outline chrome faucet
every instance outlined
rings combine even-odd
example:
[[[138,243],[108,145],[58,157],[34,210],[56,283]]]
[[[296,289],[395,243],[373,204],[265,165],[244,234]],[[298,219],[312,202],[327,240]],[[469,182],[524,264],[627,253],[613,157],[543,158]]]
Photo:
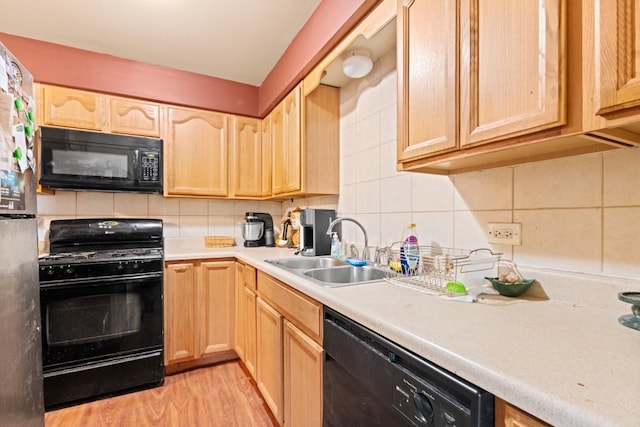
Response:
[[[362,231],[364,235],[364,247],[362,260],[368,260],[368,236],[366,231],[364,227],[361,223],[354,219],[347,217],[338,217],[329,224],[326,234],[331,236],[333,227],[338,223],[344,221],[349,221],[355,223]],[[356,258],[357,256],[357,250],[356,252]]]

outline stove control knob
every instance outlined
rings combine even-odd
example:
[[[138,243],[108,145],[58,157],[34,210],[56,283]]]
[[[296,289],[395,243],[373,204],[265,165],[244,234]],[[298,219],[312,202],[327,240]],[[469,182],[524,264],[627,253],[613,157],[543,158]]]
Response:
[[[119,263],[117,268],[119,269],[117,270],[124,270],[125,268],[125,266],[121,263]]]
[[[54,275],[55,273],[54,268],[50,266],[46,271],[46,274],[50,276]]]
[[[71,266],[67,266],[65,269],[65,274],[69,274],[68,275],[76,273],[75,272],[75,271]]]
[[[135,269],[139,269],[140,265],[139,266],[138,262],[134,262],[133,267],[134,271]]]

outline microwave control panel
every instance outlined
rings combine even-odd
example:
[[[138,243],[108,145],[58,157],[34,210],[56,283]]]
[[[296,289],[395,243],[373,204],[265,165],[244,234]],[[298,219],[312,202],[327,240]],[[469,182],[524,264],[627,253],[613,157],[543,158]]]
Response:
[[[141,181],[160,181],[160,165],[161,157],[159,152],[155,151],[143,151],[140,156],[141,176]]]

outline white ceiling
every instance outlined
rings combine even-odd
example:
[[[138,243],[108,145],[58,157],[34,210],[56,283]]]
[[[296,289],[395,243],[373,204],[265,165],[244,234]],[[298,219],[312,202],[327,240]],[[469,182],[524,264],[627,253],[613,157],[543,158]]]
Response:
[[[32,0],[28,1],[12,0],[4,2],[0,12],[0,32],[32,38],[135,60],[259,86],[278,61],[290,43],[322,0]]]

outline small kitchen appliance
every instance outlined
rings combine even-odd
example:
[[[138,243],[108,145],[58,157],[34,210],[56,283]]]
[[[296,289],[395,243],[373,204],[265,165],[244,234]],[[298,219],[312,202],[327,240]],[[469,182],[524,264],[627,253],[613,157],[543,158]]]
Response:
[[[326,234],[329,225],[336,217],[336,211],[331,209],[302,209],[300,219],[300,253],[304,256],[317,256],[330,255],[331,251],[331,236]],[[336,224],[333,229],[341,239],[341,224]]]
[[[275,241],[273,224],[273,220],[271,215],[267,213],[255,212],[246,212],[245,217],[245,222],[241,223],[242,229],[242,235],[245,240],[244,245],[246,247],[260,247],[264,246],[271,247],[275,247]]]
[[[50,254],[39,259],[40,296],[44,382],[44,405],[47,410],[163,384],[164,380],[163,336],[163,221],[156,219],[115,219],[84,219],[51,221],[49,233]]]

